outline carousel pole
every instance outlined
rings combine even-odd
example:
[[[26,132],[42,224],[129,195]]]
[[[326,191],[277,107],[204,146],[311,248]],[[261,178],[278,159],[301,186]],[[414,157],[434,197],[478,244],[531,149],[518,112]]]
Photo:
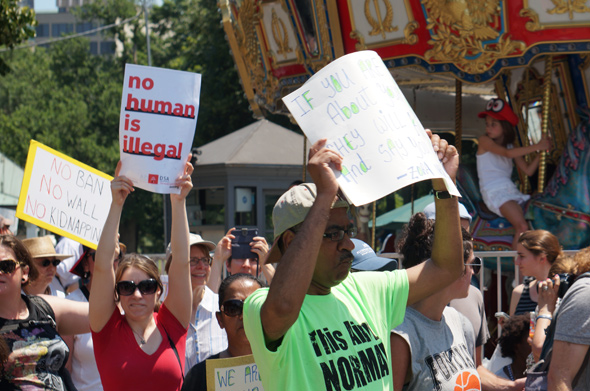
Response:
[[[552,56],[548,55],[546,58],[545,67],[545,74],[543,82],[543,92],[542,115],[542,128],[541,126],[542,136],[546,136],[548,133],[549,118],[551,95],[551,91],[552,61]],[[540,151],[541,154],[538,171],[538,187],[537,189],[538,193],[542,193],[544,189],[545,178],[546,174],[546,169],[547,151]]]
[[[462,147],[462,83],[460,80],[456,80],[455,87],[455,140],[455,146],[459,155],[459,158],[461,158]]]

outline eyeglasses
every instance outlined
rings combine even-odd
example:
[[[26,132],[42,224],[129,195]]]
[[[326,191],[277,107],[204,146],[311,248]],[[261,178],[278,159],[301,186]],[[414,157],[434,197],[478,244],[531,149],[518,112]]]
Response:
[[[489,100],[486,106],[486,111],[499,112],[503,110],[504,106],[504,101],[500,99],[492,99],[490,100]]]
[[[341,229],[336,231],[324,233],[322,238],[328,238],[332,241],[336,242],[340,241],[344,238],[344,234],[346,234],[351,238],[357,237],[356,236],[357,232],[357,228],[353,226],[352,226],[347,229],[348,230]]]
[[[236,317],[242,315],[244,302],[243,300],[235,299],[229,299],[231,300],[226,300],[222,305],[220,309],[220,311],[224,313],[227,316],[232,317]]]
[[[471,266],[474,274],[478,274],[483,263],[481,258],[479,257],[474,257],[473,262],[474,263],[465,264],[464,274],[466,272],[466,268],[467,266]]]
[[[116,289],[117,293],[121,296],[128,296],[133,295],[136,289],[139,289],[139,292],[143,295],[150,295],[156,293],[158,286],[158,282],[154,279],[146,279],[148,280],[143,280],[136,284],[134,281],[119,281],[116,285]]]
[[[61,262],[61,260],[56,259],[50,260],[52,259],[44,259],[39,261],[40,266],[44,267],[48,267],[51,263],[55,267],[57,267]]]
[[[205,266],[210,266],[212,262],[212,258],[210,257],[201,257],[203,258],[195,257],[191,257],[190,260],[190,266],[196,266],[200,263],[201,263]]]
[[[19,264],[19,263],[12,259],[8,259],[0,261],[0,272],[4,274],[12,274],[16,269]]]

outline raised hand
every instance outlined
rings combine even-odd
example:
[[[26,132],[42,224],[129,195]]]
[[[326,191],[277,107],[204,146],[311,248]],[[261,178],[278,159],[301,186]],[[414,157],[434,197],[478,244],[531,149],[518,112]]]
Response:
[[[269,247],[267,242],[264,237],[256,236],[250,244],[252,252],[257,253],[260,265],[266,264],[266,259],[269,251]]]
[[[111,182],[112,202],[119,206],[123,205],[127,197],[130,193],[134,191],[133,183],[130,179],[124,176],[119,176],[120,171],[123,163],[119,161],[116,168],[115,173],[115,178]]]
[[[313,180],[317,187],[318,193],[325,192],[335,196],[338,190],[339,186],[333,171],[331,169],[341,170],[343,158],[340,154],[330,149],[326,148],[327,139],[322,139],[318,141],[310,148],[309,155],[308,169]]]
[[[171,201],[177,201],[184,200],[192,188],[193,187],[192,180],[191,176],[194,170],[194,168],[190,161],[192,157],[192,154],[189,154],[184,170],[183,175],[178,178],[175,184],[180,187],[181,191],[180,194],[170,194]]]
[[[236,237],[231,233],[236,227],[231,227],[223,238],[219,241],[215,250],[214,258],[225,262],[232,255],[231,242]]]
[[[540,141],[536,145],[539,150],[544,151],[549,151],[551,148],[551,140],[547,135],[543,135]]]
[[[443,164],[445,170],[452,180],[455,181],[457,172],[459,165],[459,155],[456,148],[453,146],[448,144],[446,140],[442,139],[437,135],[432,133],[431,129],[426,129],[426,132],[430,139],[434,150],[436,152],[439,159]]]

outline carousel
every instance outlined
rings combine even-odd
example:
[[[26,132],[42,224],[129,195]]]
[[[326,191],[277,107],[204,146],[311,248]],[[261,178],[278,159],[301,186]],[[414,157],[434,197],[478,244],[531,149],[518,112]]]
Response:
[[[590,98],[590,1],[584,0],[292,0],[220,0],[223,23],[245,93],[255,117],[261,118],[271,114],[290,115],[281,98],[298,88],[326,64],[346,54],[363,50],[373,50],[379,54],[402,90],[410,91],[410,105],[430,108],[452,102],[450,126],[457,148],[461,148],[466,118],[483,108],[488,97],[498,96],[508,102],[519,118],[517,144],[522,146],[537,143],[545,133],[552,137],[552,150],[542,153],[538,174],[534,182],[522,173],[518,173],[521,191],[534,194],[525,213],[534,229],[547,229],[559,237],[564,249],[579,249],[590,245],[590,123],[588,105]],[[479,194],[477,173],[462,166],[458,180],[463,202],[474,218],[472,224],[477,250],[506,250],[511,248],[513,230],[508,221],[486,209]]]

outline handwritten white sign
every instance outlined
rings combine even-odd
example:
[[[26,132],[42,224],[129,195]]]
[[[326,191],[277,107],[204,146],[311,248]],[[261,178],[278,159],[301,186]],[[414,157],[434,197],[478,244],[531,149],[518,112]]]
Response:
[[[223,359],[206,360],[207,384],[207,391],[263,391],[263,387],[257,366],[252,355]]]
[[[184,166],[192,147],[200,100],[201,75],[187,72],[151,67],[127,64],[124,79],[119,130],[120,153],[122,164],[121,174],[131,179],[135,186],[153,192],[167,194],[181,192],[175,183],[184,171]]]
[[[412,183],[433,178],[444,178],[448,191],[458,196],[459,192],[439,161],[424,129],[380,57],[374,51],[362,51],[343,56],[322,69],[297,90],[283,98],[285,104],[312,144],[323,138],[328,138],[328,147],[344,156],[342,171],[336,173],[340,186],[347,197],[355,205],[363,205],[381,198]]]
[[[112,177],[48,147],[34,140],[31,140],[16,214],[19,218],[58,234],[72,239],[96,250],[112,200],[110,185]]]

